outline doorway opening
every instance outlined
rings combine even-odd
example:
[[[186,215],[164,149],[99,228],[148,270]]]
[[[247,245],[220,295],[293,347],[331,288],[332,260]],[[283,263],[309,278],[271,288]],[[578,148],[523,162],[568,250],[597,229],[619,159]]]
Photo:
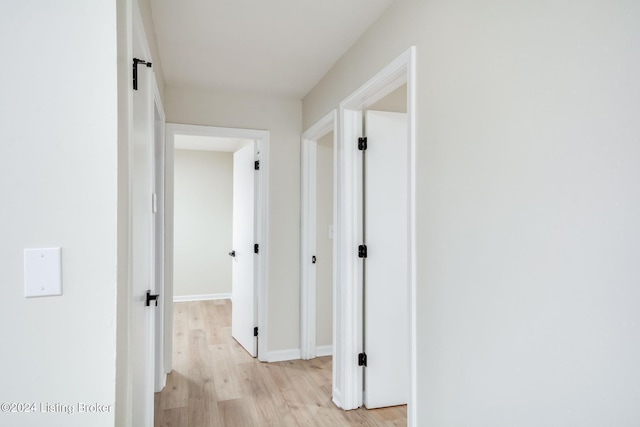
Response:
[[[333,354],[333,344],[336,333],[333,320],[335,285],[334,269],[336,252],[334,235],[336,204],[336,163],[337,129],[336,110],[327,115],[303,134],[301,139],[302,165],[302,199],[301,220],[302,224],[301,243],[301,323],[300,331],[301,359],[309,359]]]
[[[169,295],[180,301],[226,298],[232,299],[233,336],[251,355],[262,361],[266,360],[267,324],[266,320],[268,236],[268,161],[269,131],[174,124],[166,124],[167,142],[167,181],[166,202],[171,226],[167,238],[167,263],[171,263]],[[168,302],[170,312],[165,323],[165,355],[172,352],[172,301]],[[244,232],[244,243],[233,247],[239,231]],[[207,196],[209,203],[202,206],[198,191]],[[214,216],[224,218],[222,223],[214,224]],[[216,278],[223,286],[216,288],[212,283]],[[181,200],[194,206],[177,206]],[[207,171],[206,176],[198,175],[198,170]],[[241,206],[236,206],[237,195],[241,200]],[[259,337],[254,336],[254,331],[260,331]],[[216,194],[205,194],[209,189]]]
[[[334,321],[341,332],[339,339],[334,344],[334,361],[336,372],[334,379],[334,402],[344,409],[354,409],[363,405],[371,395],[370,388],[378,380],[371,376],[375,365],[387,358],[383,337],[401,329],[405,338],[401,338],[407,372],[406,384],[401,386],[406,394],[408,425],[412,426],[415,419],[416,371],[415,342],[415,109],[415,48],[411,47],[340,104],[341,131],[338,163],[339,173],[338,209],[336,218],[337,244],[341,255],[337,259],[337,294]],[[406,118],[402,126],[405,134],[395,138],[391,151],[374,153],[385,145],[378,141],[362,139],[374,123],[380,121],[369,111],[377,108],[388,109],[383,104],[389,102],[392,97],[386,96],[398,91],[405,92]],[[385,333],[371,325],[371,314],[381,320],[391,319],[403,311],[407,319],[400,325],[391,326]],[[395,271],[387,272],[370,270],[373,264],[381,268],[392,258]],[[385,205],[384,196],[396,198],[397,193],[405,194],[395,206]],[[383,302],[390,294],[397,300],[392,305],[371,307],[376,301]],[[401,258],[384,249],[388,247],[401,248]],[[394,277],[372,286],[375,281],[383,276]],[[381,371],[384,377],[385,371],[394,367],[387,366]],[[389,237],[394,239],[393,245],[388,242]],[[386,218],[391,211],[393,218]]]

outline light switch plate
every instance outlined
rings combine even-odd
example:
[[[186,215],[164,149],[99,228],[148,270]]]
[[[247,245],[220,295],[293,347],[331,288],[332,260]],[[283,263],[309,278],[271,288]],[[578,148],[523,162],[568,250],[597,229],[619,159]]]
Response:
[[[61,248],[24,249],[24,256],[25,297],[34,297],[60,295],[62,294],[62,283]]]

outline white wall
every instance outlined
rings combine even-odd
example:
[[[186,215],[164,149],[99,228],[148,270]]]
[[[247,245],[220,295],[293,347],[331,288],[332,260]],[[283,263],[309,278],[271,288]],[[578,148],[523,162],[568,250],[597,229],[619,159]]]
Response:
[[[174,296],[189,296],[231,293],[231,262],[228,254],[232,248],[233,172],[233,153],[195,150],[175,150],[175,163],[174,242]]]
[[[0,56],[6,60],[0,71],[3,88],[0,100],[0,127],[3,133],[0,148],[0,193],[3,199],[0,205],[0,299],[2,349],[0,353],[3,369],[0,402],[27,402],[74,405],[75,411],[79,402],[111,405],[110,411],[101,413],[0,413],[0,425],[41,426],[114,426],[116,346],[117,121],[117,72],[116,3],[111,1],[93,1],[90,5],[70,0],[56,2],[26,1],[5,4],[0,19]],[[62,246],[63,296],[25,299],[23,287],[23,248]]]
[[[317,346],[329,346],[333,344],[332,328],[333,322],[333,240],[329,235],[329,229],[333,224],[333,142],[334,134],[331,132],[317,141],[317,202],[316,225],[316,248],[317,262],[316,269],[317,273],[316,282],[316,342]]]
[[[640,285],[640,166],[640,55],[640,2],[611,0],[528,2],[493,0],[489,2],[398,0],[345,55],[303,101],[304,124],[307,128],[412,44],[417,48],[417,286],[418,426],[601,426],[606,425],[635,426],[640,424],[640,364]]]
[[[368,110],[405,113],[407,112],[407,84],[403,84],[395,90],[384,97],[369,107]]]
[[[129,334],[131,289],[130,255],[129,251],[130,241],[129,171],[129,148],[132,119],[132,90],[130,85],[132,48],[132,0],[116,2],[117,39],[118,117],[118,188],[117,211],[118,218],[117,231],[117,293],[116,346],[117,350],[116,361],[115,419],[116,425],[124,427],[132,427],[133,420],[131,392],[132,392],[132,375],[133,369],[129,369],[130,357],[130,338]]]
[[[213,91],[184,89],[167,86],[165,92],[165,109],[167,122],[175,123],[270,130],[270,221],[269,226],[270,242],[268,271],[269,289],[268,314],[268,351],[299,349],[299,310],[300,208],[300,162],[301,100],[247,95]]]
[[[157,44],[157,39],[155,33],[153,16],[149,1],[151,0],[135,0],[139,8],[145,30],[145,34],[152,58],[151,58],[156,79],[158,83],[158,88],[161,98],[164,103],[164,74]]]

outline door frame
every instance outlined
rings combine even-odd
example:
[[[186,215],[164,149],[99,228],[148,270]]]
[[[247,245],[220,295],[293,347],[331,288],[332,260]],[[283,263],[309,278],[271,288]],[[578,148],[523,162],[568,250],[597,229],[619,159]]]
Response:
[[[136,221],[136,210],[151,212],[151,200],[147,198],[155,187],[155,173],[163,174],[163,170],[157,171],[155,158],[156,138],[155,129],[156,125],[155,114],[157,110],[160,120],[165,120],[154,68],[139,72],[140,88],[147,86],[149,90],[142,102],[149,110],[150,114],[140,126],[144,129],[145,146],[149,144],[148,160],[150,164],[149,175],[142,178],[135,176],[138,165],[134,156],[136,143],[134,132],[137,123],[134,116],[134,92],[131,81],[127,79],[128,103],[129,113],[127,159],[127,180],[128,206],[127,219],[128,277],[129,283],[128,296],[130,300],[128,310],[130,319],[135,319],[133,304],[144,304],[144,297],[135,294],[136,289],[133,282],[137,274],[143,276],[149,290],[160,295],[155,278],[156,272],[156,233],[153,214],[143,221]],[[154,418],[153,395],[158,377],[156,335],[157,323],[162,314],[154,306],[144,309],[149,313],[144,317],[147,329],[144,346],[148,349],[143,362],[149,368],[137,373],[136,358],[136,349],[132,342],[136,326],[133,321],[129,323],[127,341],[129,349],[127,353],[127,374],[129,403],[135,406],[137,392],[143,393],[145,401],[143,407],[133,408],[130,420],[146,427],[152,426]],[[131,64],[135,56],[150,62],[154,62],[149,47],[141,14],[137,2],[131,4],[131,33],[127,62]],[[149,241],[143,242],[149,252],[148,263],[136,263],[134,259],[137,253],[135,239],[136,229],[148,228]],[[145,184],[145,191],[140,193],[134,189],[140,183]]]
[[[165,130],[165,115],[157,82],[154,77],[153,85],[154,96],[154,188],[157,192],[155,198],[155,205],[156,209],[154,221],[154,264],[155,272],[154,279],[156,288],[155,292],[160,295],[160,301],[166,300],[167,293],[165,277],[166,271],[165,253],[166,249],[165,239],[166,231],[165,204],[166,172],[165,161],[166,157]],[[166,384],[166,375],[164,351],[164,329],[166,312],[164,308],[165,304],[161,304],[155,315],[155,346],[154,350],[155,364],[155,392],[161,391]]]
[[[301,278],[300,301],[300,350],[302,359],[311,359],[317,357],[316,328],[316,264],[311,263],[311,257],[315,255],[316,247],[316,229],[317,183],[317,141],[326,135],[333,131],[334,135],[333,140],[334,155],[333,166],[334,183],[333,188],[333,207],[334,229],[336,216],[337,150],[338,131],[337,126],[337,110],[334,109],[301,135],[301,257],[300,262]],[[334,267],[332,284],[334,299],[333,306],[335,306],[336,284]],[[333,257],[335,266],[336,252],[336,239],[333,239]],[[333,333],[333,340],[335,343],[336,336],[335,323]]]
[[[217,127],[207,126],[167,123],[165,127],[166,141],[166,182],[165,197],[166,213],[165,218],[167,225],[165,237],[165,273],[165,287],[167,294],[173,296],[173,246],[174,178],[174,159],[175,135],[207,136],[221,138],[248,139],[256,141],[257,150],[260,154],[260,172],[257,177],[256,214],[256,232],[261,249],[256,257],[256,272],[257,324],[259,331],[258,361],[267,361],[268,321],[268,275],[269,241],[269,149],[270,131],[262,130]],[[172,362],[173,330],[172,326],[173,314],[173,299],[166,299],[164,310],[165,314],[164,333],[164,351],[165,369],[171,372]]]
[[[337,224],[336,235],[341,256],[337,260],[338,299],[334,317],[334,327],[342,331],[340,339],[334,343],[334,364],[343,383],[334,386],[334,402],[344,409],[354,409],[362,406],[363,380],[363,368],[357,365],[358,354],[363,351],[362,346],[362,274],[361,261],[358,257],[357,248],[362,242],[362,229],[360,225],[362,210],[359,186],[362,165],[357,146],[357,138],[362,135],[362,111],[405,83],[407,84],[407,147],[408,199],[408,291],[410,354],[410,388],[407,412],[409,426],[415,425],[416,415],[416,326],[416,309],[415,305],[416,279],[415,233],[416,227],[415,131],[416,116],[415,99],[415,79],[416,49],[412,46],[378,73],[340,104],[340,138],[338,162],[339,172],[338,214],[335,219]]]

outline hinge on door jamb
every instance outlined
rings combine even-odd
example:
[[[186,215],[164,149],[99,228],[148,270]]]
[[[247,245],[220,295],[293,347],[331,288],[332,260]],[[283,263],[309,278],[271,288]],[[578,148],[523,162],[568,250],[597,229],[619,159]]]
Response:
[[[258,326],[254,327],[254,329],[253,333],[254,337],[258,337],[258,327],[256,327]]]
[[[258,160],[257,159],[254,163],[254,170],[260,170],[260,161]]]
[[[257,254],[259,253],[259,244],[254,244],[254,253]]]
[[[367,366],[367,357],[366,353],[363,352],[358,354],[358,366]]]
[[[152,66],[152,63],[137,58],[133,58],[133,88],[134,90],[138,90],[138,75],[137,66],[140,65],[145,65],[149,68],[153,67]]]
[[[359,245],[358,248],[358,257],[361,258],[367,258],[367,246],[365,245]]]
[[[367,149],[367,137],[359,137],[358,140],[358,150],[363,151]]]

